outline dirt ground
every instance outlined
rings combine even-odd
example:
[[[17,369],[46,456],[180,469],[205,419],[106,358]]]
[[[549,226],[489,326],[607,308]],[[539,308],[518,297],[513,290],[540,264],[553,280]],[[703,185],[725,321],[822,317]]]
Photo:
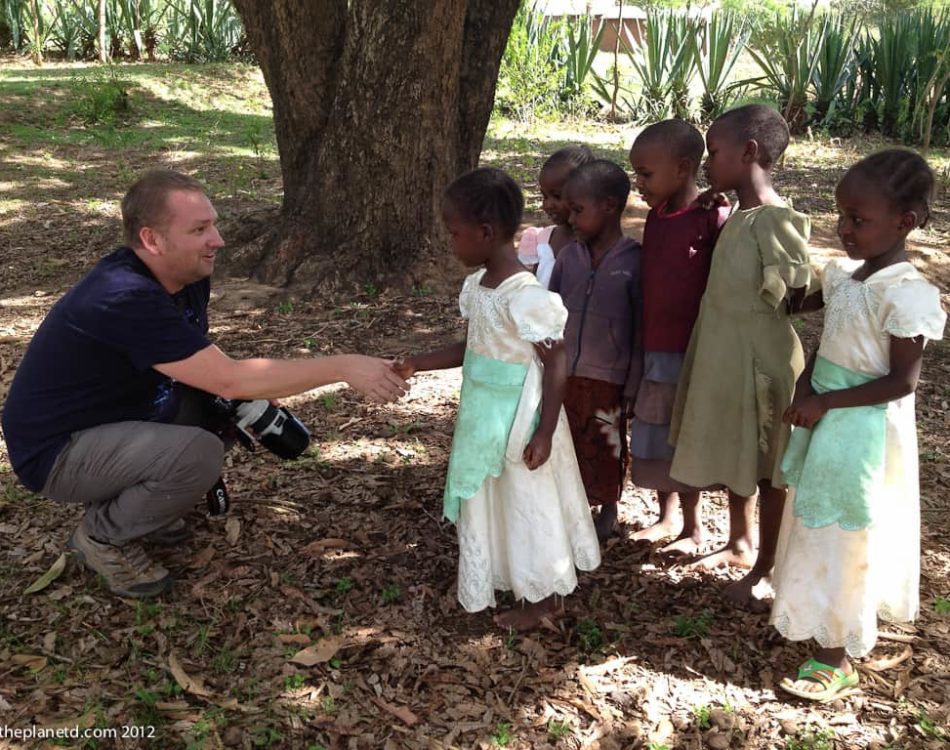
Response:
[[[928,346],[918,396],[923,526],[921,614],[916,625],[884,627],[878,649],[860,664],[862,691],[823,708],[788,700],[774,687],[780,677],[809,653],[806,644],[787,644],[770,629],[766,616],[734,610],[720,600],[720,590],[734,573],[701,574],[666,563],[625,536],[650,521],[657,511],[647,494],[627,486],[621,511],[622,532],[607,543],[601,568],[583,576],[564,617],[525,637],[498,630],[487,613],[467,615],[455,603],[455,529],[440,517],[442,487],[460,379],[458,371],[418,376],[408,397],[390,406],[370,406],[344,388],[330,387],[287,401],[313,431],[313,448],[300,460],[283,464],[265,452],[232,451],[226,475],[235,505],[226,522],[195,510],[193,540],[160,556],[178,579],[172,593],[152,603],[138,603],[109,596],[94,576],[69,562],[60,576],[36,594],[24,591],[59,559],[80,510],[53,504],[18,487],[3,453],[0,497],[0,723],[9,727],[117,729],[124,739],[64,740],[58,746],[93,747],[432,750],[443,748],[645,748],[926,749],[945,747],[950,719],[950,550],[946,494],[950,472],[950,345],[940,342]],[[0,195],[20,201],[0,214],[0,371],[5,389],[35,327],[62,292],[115,242],[117,199],[126,174],[150,163],[143,154],[123,153],[121,171],[108,151],[70,144],[35,152],[1,145]],[[370,289],[356,297],[307,300],[238,279],[217,279],[211,315],[213,337],[228,353],[285,356],[350,351],[395,355],[438,346],[462,333],[454,296],[420,289],[405,297]],[[802,143],[795,145],[777,183],[815,222],[816,264],[835,252],[829,195],[843,160],[871,148],[866,144]],[[950,297],[950,257],[947,252],[948,202],[940,199],[932,230],[917,237],[912,260]],[[238,235],[242,222],[272,206],[279,172],[270,164],[256,183],[257,196],[231,193],[219,200],[226,230]],[[714,494],[707,500],[711,550],[725,535],[725,505]],[[496,129],[485,160],[503,167],[513,164]],[[520,179],[533,191],[529,176],[550,143],[538,138]],[[645,209],[633,199],[627,222],[638,237]],[[197,164],[209,180],[232,166],[209,159]],[[820,318],[811,317],[801,329],[807,347],[816,343]],[[45,747],[51,744],[0,736],[0,747]],[[24,192],[32,168],[43,167],[46,182]],[[178,152],[163,161],[196,166]],[[57,184],[49,169],[69,171]],[[627,138],[611,131],[604,142]]]

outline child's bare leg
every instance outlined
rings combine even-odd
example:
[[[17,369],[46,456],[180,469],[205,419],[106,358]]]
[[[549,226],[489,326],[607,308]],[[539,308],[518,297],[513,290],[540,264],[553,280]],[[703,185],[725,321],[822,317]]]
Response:
[[[759,485],[760,504],[759,539],[758,555],[752,568],[743,578],[727,587],[723,595],[730,601],[741,606],[764,611],[767,607],[754,593],[754,588],[762,581],[769,578],[774,564],[784,506],[787,492],[784,488],[774,488],[769,481],[761,481]]]
[[[524,599],[510,609],[497,615],[493,618],[495,623],[502,627],[522,631],[536,628],[545,616],[563,610],[563,598],[555,594],[535,603],[526,603]]]
[[[659,520],[654,524],[631,534],[630,539],[634,541],[654,542],[673,535],[675,526],[677,505],[679,505],[679,497],[677,493],[657,492],[657,498],[660,509]]]
[[[674,541],[662,548],[661,552],[668,554],[683,555],[691,555],[696,553],[705,536],[705,530],[702,523],[701,492],[679,493],[683,514],[684,521],[682,531]]]
[[[727,545],[723,549],[701,558],[693,564],[700,569],[711,569],[724,564],[728,566],[750,568],[754,559],[752,537],[752,529],[755,523],[755,497],[744,497],[729,491],[729,516],[730,530]]]
[[[657,491],[657,500],[659,507],[659,517],[656,523],[646,528],[640,530],[631,535],[632,540],[654,542],[673,535],[675,530],[680,499],[679,494],[675,492],[663,492]]]
[[[604,542],[610,537],[617,525],[618,509],[618,503],[614,501],[612,502],[606,502],[601,505],[595,523],[595,528],[599,541]]]

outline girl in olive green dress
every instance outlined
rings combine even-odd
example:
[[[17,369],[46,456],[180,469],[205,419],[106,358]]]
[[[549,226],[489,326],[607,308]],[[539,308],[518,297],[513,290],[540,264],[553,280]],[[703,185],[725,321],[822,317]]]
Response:
[[[715,247],[708,283],[685,358],[673,412],[670,435],[674,453],[670,474],[675,480],[694,487],[725,488],[729,491],[730,535],[725,548],[698,561],[703,568],[726,564],[753,568],[748,575],[725,592],[737,603],[750,603],[754,585],[771,572],[785,497],[779,466],[790,430],[782,421],[782,414],[791,403],[794,385],[804,365],[802,348],[788,315],[813,281],[808,254],[809,219],[784,204],[771,185],[770,170],[789,144],[789,129],[779,112],[758,104],[729,111],[715,121],[707,134],[707,174],[712,189],[718,192],[736,191],[739,206],[724,226]],[[762,497],[758,560],[754,558],[752,534],[756,491]]]

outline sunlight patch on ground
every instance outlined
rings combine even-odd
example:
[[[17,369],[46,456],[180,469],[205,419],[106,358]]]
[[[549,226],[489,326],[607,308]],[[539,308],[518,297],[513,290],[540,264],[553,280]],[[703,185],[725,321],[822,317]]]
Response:
[[[33,152],[31,153],[21,152],[6,156],[6,160],[11,164],[16,164],[26,166],[42,167],[44,169],[52,169],[66,171],[74,169],[74,162],[54,157],[46,152]]]

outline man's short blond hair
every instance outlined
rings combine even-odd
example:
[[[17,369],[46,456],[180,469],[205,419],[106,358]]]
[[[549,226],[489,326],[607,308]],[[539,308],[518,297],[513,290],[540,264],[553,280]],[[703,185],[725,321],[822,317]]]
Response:
[[[164,228],[168,218],[167,200],[169,193],[176,191],[187,191],[207,194],[205,187],[195,178],[172,170],[162,169],[155,169],[149,171],[134,183],[122,200],[121,209],[125,242],[132,247],[138,245],[140,232],[143,227],[153,227]]]

